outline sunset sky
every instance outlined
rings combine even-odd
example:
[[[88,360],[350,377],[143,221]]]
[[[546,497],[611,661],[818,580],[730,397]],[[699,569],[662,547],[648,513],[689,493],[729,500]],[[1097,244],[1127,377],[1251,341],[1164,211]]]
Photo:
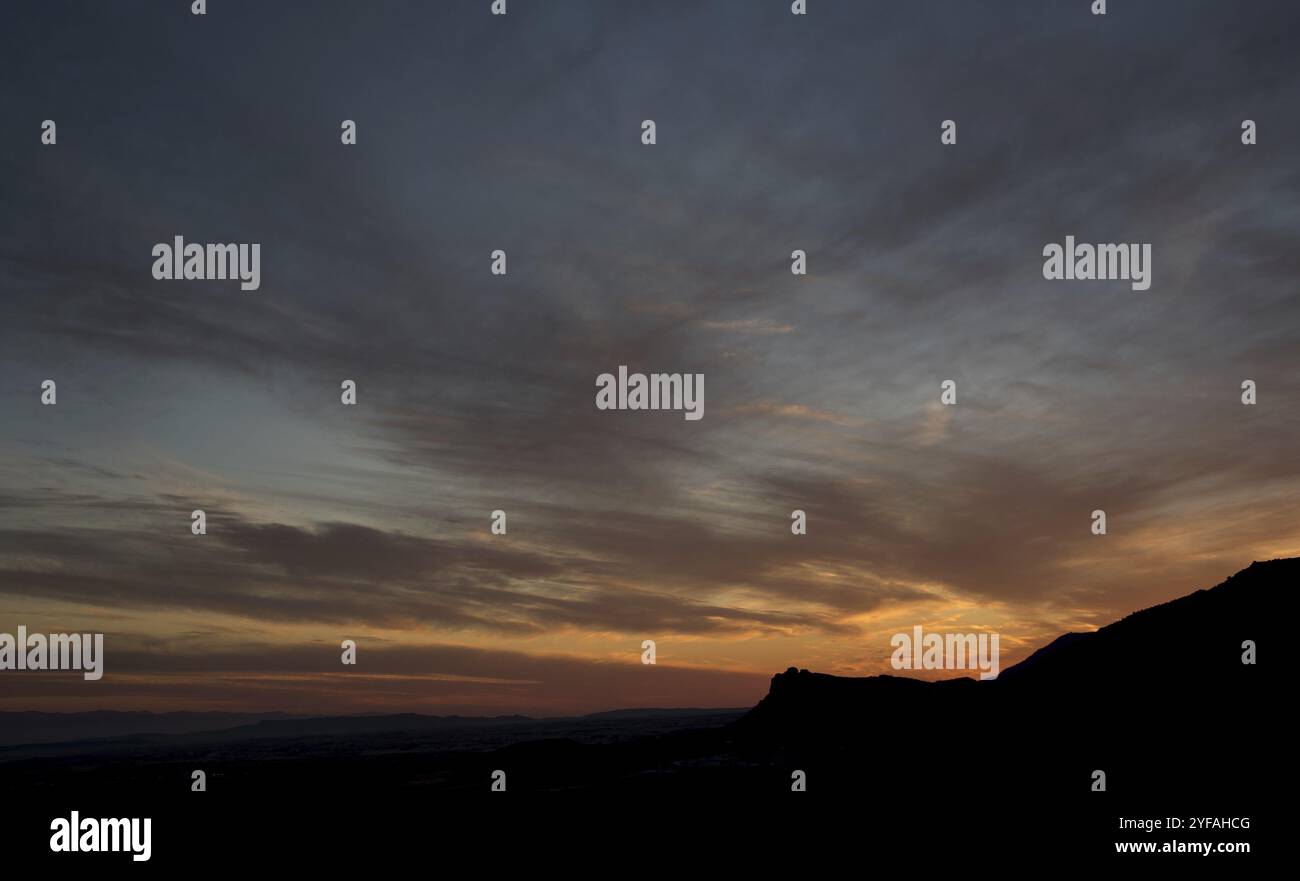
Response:
[[[0,631],[106,633],[105,675],[0,672],[0,710],[99,709],[568,714],[629,706],[750,706],[788,665],[849,676],[890,672],[890,635],[912,629],[1000,632],[1003,669],[1052,639],[1216,583],[1254,560],[1300,554],[1300,69],[1295,53],[1300,5],[1259,2],[1247,22],[1225,2],[1115,2],[1102,18],[1083,0],[864,2],[812,0],[801,18],[784,2],[511,2],[504,18],[483,2],[262,3],[213,0],[201,18],[184,2],[19,2],[0,10]],[[596,410],[596,376],[618,369],[705,374],[705,416]],[[261,290],[221,281],[154,281],[151,248],[180,234],[189,242],[261,242]],[[1044,281],[1042,247],[1070,235],[1083,242],[1151,243],[1153,283]],[[807,250],[809,275],[790,274],[791,250]],[[358,665],[340,664],[341,640],[358,641]],[[958,382],[958,405],[939,404],[942,380]],[[493,250],[508,252],[508,276],[488,272]],[[58,382],[58,405],[40,405],[42,380]],[[808,535],[791,535],[791,510],[808,512]],[[507,511],[508,535],[489,533],[492,510]],[[1241,144],[1241,120],[1257,121],[1259,144]],[[208,535],[190,534],[194,508],[208,512]],[[358,405],[340,404],[342,380],[357,381]],[[958,144],[940,144],[942,120],[958,122]],[[1107,511],[1108,535],[1090,533],[1092,510]],[[357,121],[357,145],[339,143],[343,119]],[[657,121],[657,145],[641,144],[641,120]],[[57,122],[57,145],[39,143],[43,119]],[[1240,403],[1244,379],[1258,383],[1258,405]],[[642,640],[657,641],[657,665],[641,664]]]

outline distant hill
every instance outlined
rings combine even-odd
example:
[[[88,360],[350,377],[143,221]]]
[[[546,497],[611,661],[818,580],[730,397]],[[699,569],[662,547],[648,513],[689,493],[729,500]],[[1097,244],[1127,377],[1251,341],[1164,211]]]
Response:
[[[25,712],[0,712],[0,745],[51,743],[77,740],[147,734],[180,734],[254,724],[262,721],[291,719],[291,715],[283,713],[179,712],[154,713],[146,712],[95,711],[67,713]]]

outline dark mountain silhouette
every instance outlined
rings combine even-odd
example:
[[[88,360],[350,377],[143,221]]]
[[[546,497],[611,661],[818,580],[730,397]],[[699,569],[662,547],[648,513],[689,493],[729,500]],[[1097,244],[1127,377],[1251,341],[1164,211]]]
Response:
[[[1280,797],[1283,680],[1276,674],[1278,641],[1267,636],[1269,622],[1292,620],[1300,559],[1255,563],[1219,585],[1137,613],[1091,633],[1064,635],[988,682],[968,678],[931,682],[895,677],[839,678],[792,668],[774,677],[768,696],[730,729],[734,740],[757,765],[804,769],[809,787],[844,793],[937,793],[955,809],[970,799],[995,806],[1047,835],[1064,834],[1069,823],[1113,830],[1120,817],[1239,816],[1260,810]],[[1253,640],[1266,658],[1256,665],[1243,664],[1243,641]],[[1092,791],[1093,772],[1105,772],[1106,791]]]
[[[1199,720],[1205,725],[1236,710],[1252,712],[1262,667],[1242,664],[1243,640],[1260,641],[1264,622],[1293,606],[1292,592],[1300,577],[1300,558],[1255,563],[1217,586],[1138,612],[1092,633],[1067,633],[986,683],[966,677],[933,682],[890,676],[843,678],[791,669],[774,677],[768,695],[735,727],[747,736],[767,737],[815,732],[818,738],[829,738],[892,713],[939,720],[951,712],[999,712],[1035,720],[1053,714],[1069,718],[1071,728],[1097,731],[1125,719],[1130,723],[1143,720],[1163,728],[1177,720]]]

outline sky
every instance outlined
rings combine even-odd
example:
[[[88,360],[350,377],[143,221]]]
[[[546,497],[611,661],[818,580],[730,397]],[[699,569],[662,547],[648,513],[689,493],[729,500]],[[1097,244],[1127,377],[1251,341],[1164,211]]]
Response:
[[[1000,633],[1003,669],[1053,639],[1214,584],[1255,560],[1300,554],[1300,153],[1300,8],[1291,2],[1111,1],[1107,16],[1091,16],[1087,0],[811,1],[804,17],[782,2],[510,1],[502,18],[486,2],[209,2],[207,16],[191,16],[188,2],[16,2],[0,8],[0,632],[104,632],[105,676],[4,671],[0,710],[102,709],[565,714],[638,706],[751,706],[789,665],[842,675],[892,673],[890,635],[913,630]],[[260,242],[262,285],[153,279],[152,246],[180,235],[190,242]],[[618,369],[705,375],[705,415],[596,409],[596,377]],[[1088,243],[1151,243],[1152,285],[1043,279],[1043,247],[1069,236]],[[790,273],[792,250],[807,251],[808,275]],[[207,512],[207,535],[191,534],[191,510]],[[40,404],[43,380],[57,381],[57,405]],[[792,510],[807,511],[807,535],[791,534]],[[1257,122],[1258,144],[1241,144],[1242,120]],[[340,663],[343,639],[357,642],[357,665]],[[357,144],[340,143],[342,120],[356,120]],[[489,272],[494,250],[508,253],[507,275]],[[945,379],[957,382],[957,405],[939,403]],[[40,143],[44,119],[57,122],[57,144]],[[339,401],[345,379],[357,382],[357,405]],[[1107,512],[1107,535],[1092,534],[1093,510]],[[945,119],[957,122],[957,144],[939,141]],[[496,509],[507,512],[506,535],[488,529]],[[1257,383],[1258,404],[1241,403],[1245,379]],[[640,662],[645,639],[656,641],[656,665]],[[641,143],[644,119],[656,121],[656,144]]]

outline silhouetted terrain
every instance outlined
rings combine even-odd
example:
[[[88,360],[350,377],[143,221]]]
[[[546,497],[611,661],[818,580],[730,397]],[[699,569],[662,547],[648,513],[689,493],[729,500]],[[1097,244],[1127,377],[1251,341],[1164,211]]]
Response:
[[[1268,787],[1279,727],[1277,677],[1264,678],[1277,647],[1264,638],[1266,622],[1289,617],[1300,569],[1300,559],[1256,563],[1220,585],[1132,615],[1090,634],[1066,634],[988,682],[964,679],[929,682],[885,676],[851,680],[790,669],[774,678],[768,696],[733,728],[738,742],[763,746],[772,762],[816,764],[831,785],[873,782],[873,786],[989,786],[1037,799],[1053,799],[1087,785],[1093,770],[1106,771],[1108,792],[1159,797],[1172,805],[1180,799],[1250,799]],[[1270,657],[1258,665],[1242,664],[1242,642],[1253,639]]]
[[[671,710],[621,711],[568,719],[428,717],[419,715],[262,719],[217,731],[143,734],[96,742],[9,746],[0,751],[0,770],[9,792],[78,797],[125,793],[158,799],[188,795],[191,769],[206,770],[209,799],[264,793],[298,800],[345,791],[353,795],[488,793],[493,770],[506,770],[509,790],[600,790],[618,793],[710,793],[721,795],[788,792],[793,771],[805,771],[808,792],[872,801],[876,809],[928,801],[951,819],[992,809],[1016,823],[1089,815],[1112,826],[1120,809],[1139,815],[1247,816],[1275,799],[1281,743],[1280,706],[1292,696],[1263,673],[1280,663],[1279,643],[1265,637],[1266,622],[1290,620],[1300,559],[1256,563],[1216,587],[1137,613],[1093,633],[1065,635],[989,682],[965,678],[932,682],[897,677],[841,678],[792,669],[773,677],[769,694],[752,710]],[[1262,654],[1259,665],[1243,665],[1241,644],[1255,639]],[[1107,792],[1091,792],[1092,771],[1106,771]]]

